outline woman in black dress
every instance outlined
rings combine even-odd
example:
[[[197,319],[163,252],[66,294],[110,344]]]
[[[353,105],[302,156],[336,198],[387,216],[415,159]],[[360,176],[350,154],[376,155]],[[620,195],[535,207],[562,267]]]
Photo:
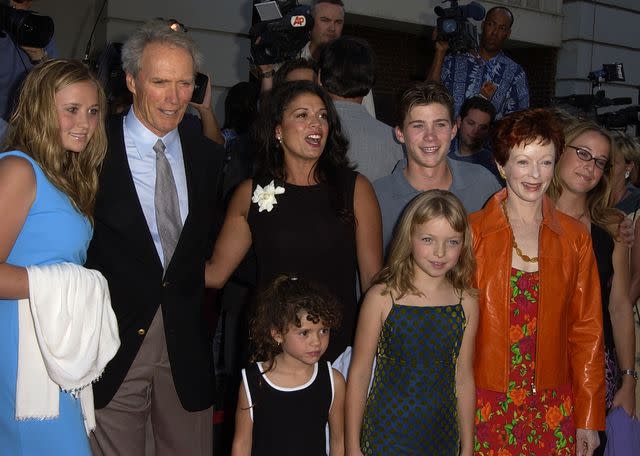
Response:
[[[591,234],[600,279],[603,320],[605,355],[606,405],[608,410],[614,407],[622,407],[631,417],[635,414],[634,327],[629,290],[630,284],[629,249],[619,237],[619,225],[624,215],[609,205],[612,182],[612,141],[608,132],[592,122],[577,122],[565,128],[565,149],[557,163],[554,181],[550,189],[550,196],[555,200],[557,209],[583,223]],[[595,454],[603,454],[605,434],[600,432],[601,445]]]
[[[332,361],[352,343],[357,318],[356,271],[358,271],[362,291],[366,290],[382,264],[381,217],[374,191],[365,177],[352,170],[346,157],[348,142],[342,132],[337,114],[329,97],[322,88],[308,81],[288,82],[272,91],[262,105],[257,132],[257,171],[254,178],[244,181],[235,191],[205,274],[207,287],[221,288],[253,244],[258,266],[258,288],[264,287],[274,278],[283,273],[294,273],[323,285],[337,297],[342,308],[343,321],[340,329],[333,333],[325,358]]]

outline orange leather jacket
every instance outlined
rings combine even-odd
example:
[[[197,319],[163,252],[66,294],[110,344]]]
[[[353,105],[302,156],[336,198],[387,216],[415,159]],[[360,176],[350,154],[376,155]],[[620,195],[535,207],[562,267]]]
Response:
[[[582,224],[556,210],[552,201],[545,196],[543,202],[543,217],[539,239],[539,294],[537,323],[536,362],[532,392],[555,387],[571,382],[573,394],[575,423],[577,428],[603,430],[605,423],[605,391],[602,316],[599,279],[590,236]],[[480,291],[479,300],[480,318],[477,332],[474,366],[476,387],[506,393],[510,360],[509,323],[510,279],[512,251],[511,229],[499,203],[506,198],[506,190],[502,190],[492,197],[483,209],[470,215],[470,221],[473,234],[473,246],[477,261],[475,285]]]

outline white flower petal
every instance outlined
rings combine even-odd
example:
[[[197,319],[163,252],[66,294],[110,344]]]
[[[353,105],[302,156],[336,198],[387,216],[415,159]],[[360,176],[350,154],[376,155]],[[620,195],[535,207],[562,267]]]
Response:
[[[274,206],[278,202],[274,195],[282,194],[286,191],[283,187],[279,186],[276,187],[273,179],[269,184],[264,187],[257,185],[255,190],[251,199],[253,203],[257,203],[259,208],[259,213],[265,210],[268,212],[272,211]]]

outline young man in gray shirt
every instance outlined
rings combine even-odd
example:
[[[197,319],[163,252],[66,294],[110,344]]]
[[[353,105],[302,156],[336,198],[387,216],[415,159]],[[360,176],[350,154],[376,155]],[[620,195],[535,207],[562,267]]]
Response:
[[[391,175],[379,179],[374,182],[374,188],[381,208],[383,225],[383,245],[386,251],[392,238],[394,227],[406,205],[416,196],[422,192],[433,189],[449,190],[459,198],[469,213],[479,210],[484,204],[501,186],[495,176],[483,166],[454,160],[447,157],[452,139],[456,136],[457,129],[454,121],[452,97],[444,86],[437,82],[420,82],[412,85],[401,93],[397,103],[397,117],[398,123],[395,129],[397,139],[406,145],[407,158],[398,163]]]

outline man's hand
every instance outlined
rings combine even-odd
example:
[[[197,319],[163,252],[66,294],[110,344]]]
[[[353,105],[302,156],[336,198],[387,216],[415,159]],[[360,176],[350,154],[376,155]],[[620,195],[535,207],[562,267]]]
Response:
[[[619,225],[619,233],[620,241],[630,248],[633,247],[634,242],[635,238],[635,226],[629,218],[625,217],[623,221]]]
[[[202,103],[200,104],[193,102],[189,103],[202,115],[203,111],[212,111],[211,105],[212,93],[212,88],[211,90],[212,85],[211,78],[209,74],[207,74],[207,86],[205,90],[205,94]]]
[[[635,396],[636,380],[630,376],[624,376],[622,384],[620,388],[616,393],[613,399],[612,408],[617,407],[622,407],[629,416],[634,417],[636,416],[635,401]]]
[[[441,82],[441,72],[445,57],[446,53],[448,52],[449,46],[448,42],[445,40],[437,40],[437,27],[433,29],[432,35],[432,39],[435,43],[435,52],[433,60],[430,67],[427,72],[426,79],[428,81],[434,81]]]
[[[39,63],[48,56],[43,48],[38,48],[26,46],[21,46],[21,48],[28,56],[31,62],[35,64]]]
[[[208,79],[204,97],[201,104],[190,102],[190,103],[199,113],[203,131],[203,135],[215,142],[224,146],[225,141],[220,128],[219,123],[211,106],[212,96],[212,83],[211,76],[207,74]]]
[[[577,429],[576,434],[576,456],[592,456],[594,451],[600,444],[598,432],[594,430],[581,429]]]
[[[433,30],[432,35],[432,39],[435,43],[435,51],[437,55],[441,54],[444,59],[444,55],[448,52],[449,46],[449,44],[447,40],[438,40],[438,33],[437,28],[436,26]]]

